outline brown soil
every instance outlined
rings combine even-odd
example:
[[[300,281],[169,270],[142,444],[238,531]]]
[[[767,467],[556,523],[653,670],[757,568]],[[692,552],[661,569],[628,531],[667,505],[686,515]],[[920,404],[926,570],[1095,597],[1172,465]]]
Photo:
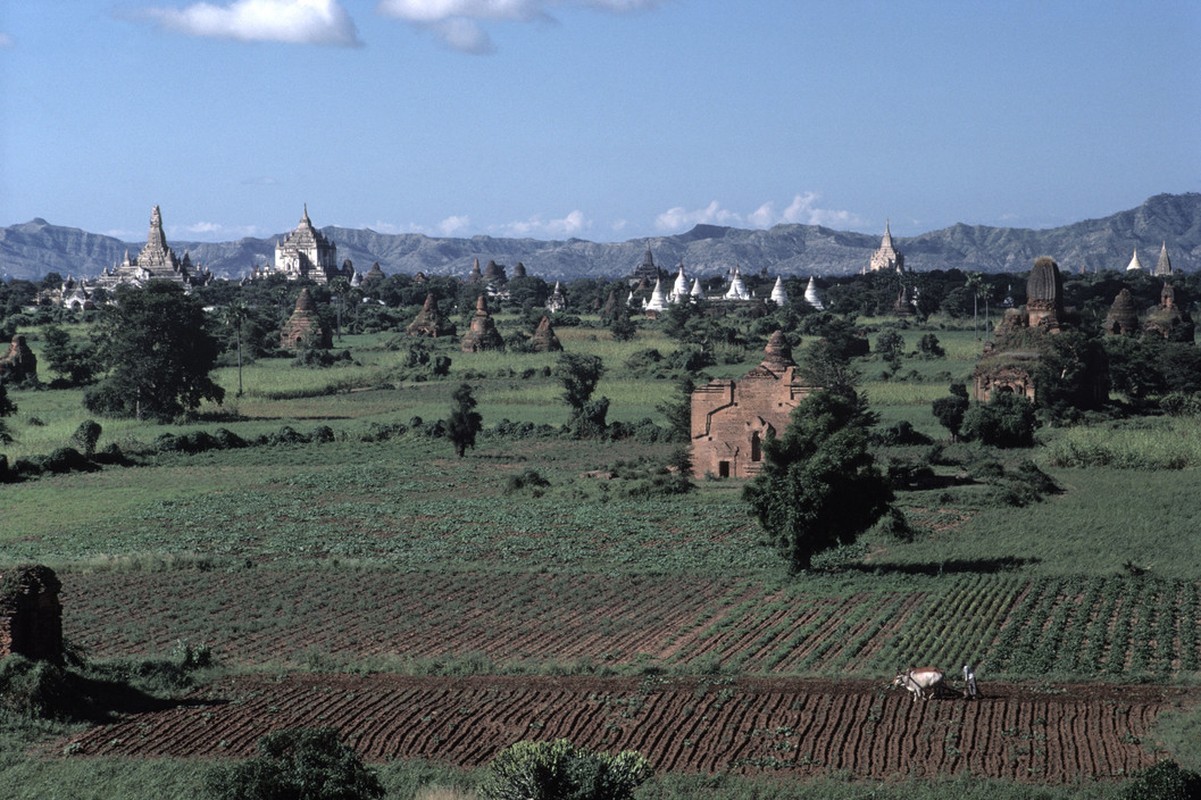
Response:
[[[421,758],[462,766],[481,766],[514,741],[566,737],[581,745],[604,750],[635,749],[647,756],[659,771],[688,772],[776,773],[801,777],[841,770],[867,779],[961,773],[1041,783],[1066,783],[1093,778],[1116,778],[1154,763],[1154,755],[1140,744],[1158,713],[1171,705],[1201,698],[1196,690],[1147,686],[983,684],[976,702],[952,696],[917,702],[872,682],[770,678],[715,681],[562,677],[421,678],[386,675],[299,675],[232,678],[200,689],[171,709],[137,715],[88,730],[58,745],[75,754],[115,756],[246,757],[254,753],[256,740],[269,731],[302,726],[334,726],[366,759]]]

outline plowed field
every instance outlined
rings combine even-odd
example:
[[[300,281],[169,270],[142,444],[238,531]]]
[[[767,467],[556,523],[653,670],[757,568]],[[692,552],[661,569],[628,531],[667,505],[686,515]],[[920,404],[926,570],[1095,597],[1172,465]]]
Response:
[[[333,726],[368,759],[423,758],[469,767],[486,763],[504,747],[519,740],[567,737],[581,745],[609,750],[637,749],[661,771],[758,773],[767,771],[806,777],[839,769],[870,778],[962,773],[1049,784],[1118,776],[1153,763],[1152,751],[1138,744],[1161,709],[1185,696],[1187,690],[1095,685],[1036,690],[1020,685],[984,684],[979,701],[950,697],[917,703],[870,682],[769,679],[709,682],[691,680],[512,677],[424,678],[393,676],[301,675],[278,678],[240,677],[209,685],[170,710],[143,714],[92,729],[62,744],[66,751],[82,755],[240,757],[253,753],[257,738],[272,730],[300,726]]]

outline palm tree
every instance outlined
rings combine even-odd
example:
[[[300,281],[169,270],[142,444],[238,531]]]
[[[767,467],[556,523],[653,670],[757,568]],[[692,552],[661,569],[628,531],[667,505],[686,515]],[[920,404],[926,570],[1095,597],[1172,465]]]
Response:
[[[238,386],[236,397],[240,398],[243,394],[243,368],[242,345],[242,330],[249,313],[249,309],[242,300],[236,299],[226,306],[223,317],[225,324],[233,328],[236,334],[238,362]]]
[[[973,329],[976,339],[979,339],[978,320],[978,302],[980,297],[983,292],[984,280],[983,274],[979,272],[968,273],[965,284],[968,289],[972,291],[973,301]]]

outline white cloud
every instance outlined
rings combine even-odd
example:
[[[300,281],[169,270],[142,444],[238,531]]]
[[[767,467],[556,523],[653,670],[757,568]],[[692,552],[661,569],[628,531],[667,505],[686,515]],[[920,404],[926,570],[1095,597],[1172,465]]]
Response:
[[[781,215],[778,222],[830,226],[838,226],[859,225],[863,222],[858,216],[851,212],[844,210],[823,209],[814,205],[819,196],[811,191],[803,194],[795,195],[793,200]]]
[[[246,41],[269,41],[300,44],[316,44],[354,47],[361,45],[353,21],[336,0],[235,0],[227,5],[198,2],[181,9],[150,8],[143,13],[164,27],[190,35]]]
[[[660,214],[656,219],[656,227],[662,230],[675,231],[690,228],[698,224],[736,225],[742,224],[742,217],[734,212],[721,208],[718,202],[714,200],[707,206],[701,209],[689,210],[681,206],[674,207]]]
[[[474,55],[485,55],[494,52],[496,48],[487,32],[473,20],[462,18],[452,18],[432,24],[430,28],[443,43],[452,49],[461,52]]]
[[[706,224],[768,228],[776,224],[793,223],[844,227],[862,224],[862,220],[852,212],[820,208],[815,205],[818,195],[812,192],[795,195],[790,204],[782,211],[777,212],[774,201],[764,202],[754,210],[744,214],[724,208],[715,200],[703,208],[690,210],[680,206],[674,207],[658,215],[654,224],[659,230],[673,232],[686,230],[698,224]]]
[[[11,36],[5,33],[0,32],[0,49],[12,47],[14,43],[14,41]]]
[[[204,221],[181,225],[166,225],[169,242],[173,239],[196,240],[214,242],[237,240],[246,237],[255,236],[258,232],[258,228],[252,225],[240,226],[227,226],[220,223]]]
[[[554,8],[584,8],[609,13],[623,13],[650,9],[661,4],[664,0],[380,0],[377,7],[379,12],[433,32],[448,48],[471,54],[492,53],[495,49],[490,36],[480,22],[509,22],[556,21],[549,11]]]
[[[513,222],[499,227],[499,232],[506,236],[523,237],[533,237],[546,236],[560,238],[567,238],[577,236],[591,226],[591,222],[587,220],[582,211],[576,209],[559,219],[543,220],[540,215],[536,215],[524,221]]]
[[[443,236],[451,237],[461,234],[467,230],[470,225],[470,218],[465,215],[453,215],[444,219],[438,224],[437,229]]]

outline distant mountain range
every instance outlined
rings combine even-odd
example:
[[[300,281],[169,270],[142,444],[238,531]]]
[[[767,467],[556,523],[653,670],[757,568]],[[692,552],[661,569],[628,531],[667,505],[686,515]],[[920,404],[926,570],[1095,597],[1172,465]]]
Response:
[[[322,228],[322,232],[336,243],[339,261],[351,259],[357,270],[366,270],[377,260],[385,273],[467,274],[476,258],[510,267],[522,261],[529,274],[551,279],[617,277],[631,274],[649,247],[658,266],[672,272],[682,260],[689,275],[712,275],[726,272],[737,263],[745,273],[766,270],[769,274],[834,276],[860,272],[880,245],[882,232],[869,234],[838,231],[820,226],[788,224],[761,231],[699,224],[687,233],[604,244],[577,239],[554,241],[486,237],[434,238],[419,234],[382,234],[368,229]],[[1175,270],[1201,270],[1201,193],[1155,195],[1135,209],[1056,228],[1040,230],[959,225],[911,237],[893,237],[908,270],[958,269],[988,272],[1024,272],[1039,255],[1051,255],[1067,271],[1123,270],[1137,246],[1144,268],[1153,268],[1164,241]],[[123,259],[127,250],[135,257],[143,244],[50,224],[41,218],[0,229],[0,278],[39,279],[47,273],[92,277]],[[254,266],[272,261],[276,237],[222,243],[168,242],[179,256],[188,251],[194,264],[204,265],[219,277],[240,278]]]

